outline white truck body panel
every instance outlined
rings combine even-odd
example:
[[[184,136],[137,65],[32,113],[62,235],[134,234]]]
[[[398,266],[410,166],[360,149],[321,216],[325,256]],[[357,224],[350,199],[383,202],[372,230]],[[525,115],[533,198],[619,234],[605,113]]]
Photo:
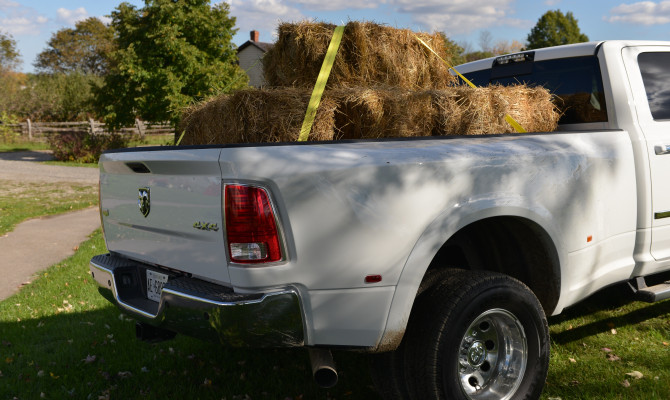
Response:
[[[624,47],[621,52],[626,67],[637,119],[637,125],[646,138],[646,149],[649,160],[649,171],[652,190],[650,216],[659,213],[670,211],[670,182],[667,178],[667,171],[670,171],[670,154],[656,154],[656,149],[660,147],[664,149],[670,144],[670,120],[655,120],[652,115],[637,59],[641,53],[652,52],[670,52],[670,46],[646,46]],[[651,255],[658,261],[670,260],[670,218],[651,218],[651,225],[652,232]],[[647,268],[642,273],[653,273],[653,269]],[[661,268],[662,264],[657,266]]]
[[[528,222],[551,241],[560,270],[555,272],[560,292],[553,308],[545,311],[556,314],[607,285],[670,268],[670,218],[654,219],[654,213],[670,210],[670,182],[664,178],[670,169],[670,156],[656,156],[655,146],[670,145],[670,122],[652,120],[636,59],[640,51],[670,51],[667,43],[614,41],[583,44],[536,51],[535,60],[598,54],[607,106],[607,121],[563,127],[564,132],[464,137],[268,145],[245,145],[154,151],[108,152],[101,159],[101,207],[108,250],[136,260],[189,273],[204,280],[231,287],[237,293],[267,292],[289,287],[299,293],[305,326],[305,344],[392,348],[404,331],[417,290],[433,258],[449,238],[472,223],[495,217],[508,217]],[[287,253],[284,261],[260,267],[231,263],[226,248],[224,222],[222,216],[222,191],[225,184],[248,184],[262,186],[271,194]],[[152,214],[145,218],[137,209],[137,190],[144,187],[151,187]],[[490,66],[493,60],[483,60],[458,68],[465,73]],[[221,231],[194,230],[196,222],[216,223]],[[151,173],[134,173],[127,163],[145,163]],[[368,275],[381,275],[381,283],[364,283]]]
[[[225,263],[226,253],[220,228],[218,232],[193,229],[193,224],[200,221],[215,223],[222,228],[220,171],[218,163],[220,149],[201,149],[197,151],[167,151],[142,153],[139,162],[137,153],[116,153],[113,158],[104,156],[100,161],[101,202],[100,206],[103,213],[103,225],[108,249],[132,259],[180,270],[186,270],[193,274],[216,282],[229,284],[230,280]],[[150,187],[151,211],[145,218],[138,208],[138,189]],[[137,161],[150,169],[151,173],[135,173],[127,165]]]

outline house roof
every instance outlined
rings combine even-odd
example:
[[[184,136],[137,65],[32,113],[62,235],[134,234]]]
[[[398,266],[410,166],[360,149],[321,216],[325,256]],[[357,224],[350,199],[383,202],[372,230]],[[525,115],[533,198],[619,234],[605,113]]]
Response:
[[[266,52],[270,50],[273,46],[275,44],[271,43],[261,42],[250,41],[246,41],[246,42],[239,46],[237,50],[239,52],[250,46],[254,46],[261,50],[261,51]]]

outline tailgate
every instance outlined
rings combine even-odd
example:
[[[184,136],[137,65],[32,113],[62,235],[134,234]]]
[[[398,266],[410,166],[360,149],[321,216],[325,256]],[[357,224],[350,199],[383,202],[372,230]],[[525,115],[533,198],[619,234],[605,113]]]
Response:
[[[218,162],[221,149],[215,148],[131,151],[105,153],[100,160],[100,185],[102,218],[108,250],[136,260],[189,273],[201,278],[222,283],[229,283],[222,218],[221,201],[222,195],[220,166]]]

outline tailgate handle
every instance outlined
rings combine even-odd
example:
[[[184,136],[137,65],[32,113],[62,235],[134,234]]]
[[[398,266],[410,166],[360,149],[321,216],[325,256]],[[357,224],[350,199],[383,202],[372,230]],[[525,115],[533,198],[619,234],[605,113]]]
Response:
[[[656,145],[655,148],[655,154],[657,155],[661,155],[670,154],[670,145]]]
[[[143,163],[139,162],[129,162],[125,164],[130,168],[130,169],[136,173],[149,173],[151,172],[147,166]]]

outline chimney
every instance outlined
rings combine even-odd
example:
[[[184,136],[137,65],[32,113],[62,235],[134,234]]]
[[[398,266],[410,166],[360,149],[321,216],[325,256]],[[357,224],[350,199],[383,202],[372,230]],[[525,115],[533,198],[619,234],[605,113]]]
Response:
[[[259,42],[259,31],[255,30],[252,30],[250,33],[250,40],[254,42]]]

